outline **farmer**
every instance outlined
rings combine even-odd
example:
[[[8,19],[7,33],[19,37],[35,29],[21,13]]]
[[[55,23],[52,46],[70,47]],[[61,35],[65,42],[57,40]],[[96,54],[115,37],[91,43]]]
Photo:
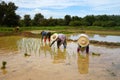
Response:
[[[54,44],[55,41],[57,41],[57,47],[58,49],[61,45],[62,43],[64,47],[65,50],[67,45],[66,38],[67,37],[63,34],[60,34],[54,33],[51,37],[52,44],[51,42],[50,47]]]
[[[86,50],[86,53],[89,53],[89,39],[87,35],[85,34],[81,34],[77,42],[78,42],[78,45],[77,52]]]
[[[15,28],[15,32],[18,32],[20,27],[18,26],[16,27]]]
[[[43,38],[45,43],[47,38],[50,43],[50,40],[51,32],[46,31],[42,31],[41,33],[42,39],[43,42]]]

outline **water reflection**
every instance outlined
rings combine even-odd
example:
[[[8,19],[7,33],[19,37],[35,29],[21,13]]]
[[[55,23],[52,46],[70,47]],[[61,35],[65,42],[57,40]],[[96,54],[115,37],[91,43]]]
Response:
[[[93,34],[95,35],[91,34],[87,34],[89,35],[89,39],[92,40],[102,41],[111,42],[120,42],[120,36],[110,35],[103,35]],[[80,36],[80,34],[73,34],[69,36],[69,39],[75,40],[79,40],[78,39]]]
[[[50,57],[53,61],[51,62],[55,64],[58,63],[63,63],[68,61],[69,64],[71,62],[69,61],[73,58],[76,58],[76,54],[75,56],[76,50],[74,49],[73,51],[72,47],[76,45],[71,43],[70,45],[72,45],[71,49],[70,47],[67,49],[65,49],[62,47],[59,49],[58,50],[56,45],[54,45],[51,47],[50,48],[50,43],[48,42],[45,43],[40,40],[41,39],[35,38],[22,38],[22,39],[18,41],[18,48],[19,52],[23,54],[23,55],[28,54],[26,55],[31,55],[31,58],[33,54],[34,55],[38,56],[38,55],[42,57],[44,56],[48,58]]]
[[[64,63],[66,59],[66,49],[63,50],[59,49],[58,48],[57,53],[54,54],[53,63],[56,63],[54,64],[59,63]]]
[[[94,35],[94,37],[92,39],[90,36],[90,40],[105,41],[110,42],[120,42],[120,36],[116,36],[108,35],[104,36],[106,35]]]
[[[25,53],[29,54],[33,53],[36,54],[40,54],[40,48],[41,42],[40,44],[40,39],[30,38],[22,38],[22,39],[18,41],[18,49],[21,53]]]
[[[88,73],[89,63],[89,54],[85,53],[87,54],[82,54],[78,53],[78,57],[77,62],[78,66],[78,70],[80,74],[87,74]]]
[[[39,56],[43,54],[43,55],[47,56],[47,54],[50,54],[52,59],[53,55],[53,53],[54,53],[51,48],[50,45],[50,43],[48,42],[45,43],[40,40],[41,39],[35,38],[22,38],[22,39],[18,41],[18,51],[19,49],[20,53],[24,54],[33,55],[39,55]]]
[[[14,51],[17,50],[17,44],[16,44],[19,39],[21,39],[21,37],[17,36],[6,36],[4,37],[0,37],[0,49],[6,50],[10,50]]]
[[[5,69],[0,69],[2,70],[2,74],[7,74],[7,70]]]
[[[46,57],[47,53],[51,53],[50,54],[52,58],[52,50],[50,46],[50,43],[49,42],[43,43],[45,42],[41,42],[40,48],[41,52],[42,50]]]

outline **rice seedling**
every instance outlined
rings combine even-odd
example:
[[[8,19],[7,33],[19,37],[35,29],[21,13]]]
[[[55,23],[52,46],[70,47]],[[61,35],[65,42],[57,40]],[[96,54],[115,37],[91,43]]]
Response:
[[[5,69],[6,67],[7,62],[5,60],[4,62],[3,60],[1,69]]]

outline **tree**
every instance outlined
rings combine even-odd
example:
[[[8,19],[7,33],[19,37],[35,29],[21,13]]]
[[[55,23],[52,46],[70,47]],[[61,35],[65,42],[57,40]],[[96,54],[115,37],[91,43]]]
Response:
[[[40,24],[42,26],[48,26],[49,24],[47,23],[49,23],[48,19],[43,19]]]
[[[69,25],[72,26],[80,26],[83,25],[79,22],[81,21],[76,21],[78,20],[74,21],[71,21]]]
[[[41,22],[44,18],[44,17],[41,13],[37,13],[37,15],[36,13],[33,21],[33,25],[38,26],[40,26]]]
[[[30,26],[31,24],[31,20],[30,15],[26,15],[28,14],[24,15],[24,25],[26,26]]]
[[[62,26],[66,25],[65,24],[64,19],[57,19],[57,25]]]
[[[93,26],[101,26],[102,25],[102,21],[95,21],[93,24]]]
[[[3,0],[0,4],[0,25],[3,25],[5,16],[7,5]]]
[[[89,16],[84,17],[84,22],[85,20],[87,24],[88,23],[87,27],[88,26],[92,26],[93,22],[95,21],[95,17],[93,15],[89,15]]]
[[[51,16],[48,20],[49,27],[50,26],[55,26],[57,24],[57,20],[52,18]]]
[[[110,18],[106,15],[100,15],[96,16],[97,20],[102,21],[108,21],[109,19]]]
[[[15,13],[15,9],[16,11],[18,7],[14,4],[15,3],[9,2],[8,4],[3,1],[0,3],[0,25],[12,26],[16,26],[20,24],[19,23],[20,16]]]
[[[116,26],[116,23],[113,21],[108,21],[107,24],[108,27],[111,27]]]
[[[113,21],[106,21],[102,22],[102,25],[100,26],[107,27],[112,27],[116,25],[117,24]]]
[[[114,21],[116,25],[116,26],[120,26],[120,15],[113,15],[109,16],[110,21]]]
[[[77,16],[72,16],[72,19],[70,20],[75,21],[79,21],[83,18],[81,18]]]
[[[69,15],[65,15],[64,19],[65,21],[65,25],[69,25],[69,24],[71,20],[71,16]]]

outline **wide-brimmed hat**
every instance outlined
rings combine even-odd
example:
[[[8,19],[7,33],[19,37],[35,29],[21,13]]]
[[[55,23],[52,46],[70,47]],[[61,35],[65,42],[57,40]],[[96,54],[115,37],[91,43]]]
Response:
[[[51,35],[51,41],[55,41],[58,37],[58,34],[57,33],[53,33],[55,34]]]
[[[86,47],[89,43],[89,39],[87,35],[85,34],[81,34],[78,40],[78,44],[82,47]]]

